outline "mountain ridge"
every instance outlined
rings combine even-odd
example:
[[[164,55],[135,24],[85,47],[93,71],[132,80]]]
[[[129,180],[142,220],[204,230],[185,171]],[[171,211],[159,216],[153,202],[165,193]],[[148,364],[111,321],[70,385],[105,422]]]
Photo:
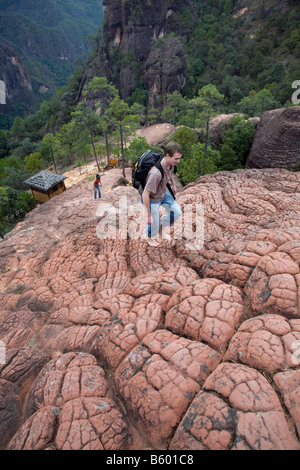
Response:
[[[37,110],[40,103],[53,95],[57,87],[65,85],[68,78],[75,69],[76,60],[89,53],[88,36],[97,33],[102,21],[102,0],[90,0],[86,3],[79,0],[69,0],[65,2],[60,2],[56,0],[46,0],[41,10],[40,3],[35,0],[23,3],[18,0],[11,2],[1,0],[0,26],[0,42],[1,46],[0,61],[1,70],[0,79],[5,82],[7,93],[7,107],[1,107],[1,124],[8,121],[12,124],[13,118],[26,112]],[[20,69],[12,67],[11,57],[15,58],[30,79],[30,90],[20,75]]]
[[[264,0],[228,0],[221,2],[201,0],[154,2],[149,1],[143,9],[139,0],[128,2],[117,1],[112,4],[104,0],[104,13],[103,36],[88,63],[84,78],[88,81],[96,70],[118,87],[122,98],[139,97],[145,88],[151,96],[158,98],[176,89],[191,97],[204,85],[214,83],[220,91],[226,95],[229,105],[234,105],[253,90],[257,92],[267,86],[273,90],[283,105],[289,99],[291,83],[300,75],[299,61],[300,53],[300,45],[297,39],[297,26],[300,20],[300,8],[295,1]],[[170,61],[174,78],[168,81],[162,67],[166,60]],[[149,70],[155,71],[154,76],[149,79]],[[176,41],[176,49],[168,44]]]

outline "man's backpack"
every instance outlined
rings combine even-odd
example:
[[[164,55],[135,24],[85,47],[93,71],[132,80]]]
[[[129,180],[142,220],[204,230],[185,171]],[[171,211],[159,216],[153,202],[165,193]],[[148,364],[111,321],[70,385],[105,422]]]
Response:
[[[159,169],[163,179],[164,171],[161,162],[165,155],[155,153],[148,149],[142,156],[141,155],[135,164],[132,173],[132,186],[136,189],[138,189],[139,193],[142,194],[147,180],[148,173],[153,166]],[[166,185],[174,198],[175,199],[173,192],[169,184]],[[173,172],[176,173],[176,165]]]

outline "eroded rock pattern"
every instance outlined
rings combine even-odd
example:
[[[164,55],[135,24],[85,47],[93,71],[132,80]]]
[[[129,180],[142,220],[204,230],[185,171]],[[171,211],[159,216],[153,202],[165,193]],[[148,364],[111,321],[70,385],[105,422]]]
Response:
[[[281,168],[298,169],[300,162],[300,106],[294,106],[289,108],[282,108],[275,110],[268,111],[262,114],[253,143],[252,148],[247,160],[247,168]]]
[[[300,359],[300,178],[298,173],[268,169],[264,170],[238,170],[205,176],[181,190],[177,199],[183,210],[183,217],[175,225],[172,241],[162,240],[159,247],[150,247],[143,238],[128,236],[118,211],[120,199],[125,197],[138,208],[140,204],[137,192],[129,187],[111,189],[120,172],[114,169],[103,178],[103,200],[94,202],[89,182],[84,181],[34,210],[0,245],[0,446],[4,449],[73,449],[121,450],[146,449],[254,449],[299,449]],[[100,239],[96,230],[105,217],[116,227],[115,238]],[[128,224],[139,226],[134,211],[129,215]],[[201,219],[204,224],[196,239],[191,237]],[[185,232],[184,225],[194,216],[193,222]],[[199,207],[204,219],[194,218]]]

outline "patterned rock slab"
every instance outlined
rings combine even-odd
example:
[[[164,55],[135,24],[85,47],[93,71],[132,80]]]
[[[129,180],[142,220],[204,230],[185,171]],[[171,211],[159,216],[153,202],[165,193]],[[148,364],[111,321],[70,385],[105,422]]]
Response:
[[[96,210],[103,202],[92,205],[89,182],[83,182],[34,211],[0,244],[0,299],[1,319],[0,338],[6,345],[6,363],[0,366],[0,380],[5,382],[6,394],[11,392],[15,408],[4,400],[3,416],[12,424],[4,433],[3,446],[12,436],[11,448],[139,448],[142,444],[133,425],[143,434],[147,447],[166,448],[170,445],[180,448],[295,448],[297,441],[295,431],[299,421],[298,370],[300,255],[299,173],[267,169],[263,170],[239,170],[204,176],[178,193],[178,204],[190,204],[193,213],[197,203],[203,206],[205,219],[203,246],[196,250],[189,249],[184,238],[172,242],[164,241],[156,248],[139,239],[100,240],[97,235],[98,216]],[[120,188],[109,192],[111,184],[103,192],[113,205],[125,194],[140,204],[134,188]],[[66,361],[67,351],[87,354],[91,363]],[[58,355],[68,365],[62,370],[57,363]],[[244,375],[242,381],[237,380],[242,371]],[[113,392],[116,388],[118,401]]]
[[[218,450],[222,449],[251,450],[299,450],[300,446],[295,433],[295,428],[291,425],[286,417],[276,393],[265,377],[255,370],[238,364],[224,363],[219,365],[206,381],[201,392],[197,396],[181,422],[170,445],[170,449],[205,449]]]
[[[285,405],[289,411],[296,426],[299,434],[300,428],[300,409],[299,405],[300,393],[300,369],[292,370],[286,371],[279,373],[274,376],[274,382],[282,397]],[[300,347],[298,342],[298,355],[295,359],[295,364],[299,365],[299,351]]]
[[[215,279],[203,279],[184,289],[178,290],[172,296],[168,304],[168,310],[166,316],[166,327],[175,333],[188,336],[193,339],[207,342],[210,346],[219,350],[225,352],[227,344],[240,324],[246,317],[246,313],[241,291],[238,287],[230,286]]]
[[[289,320],[279,315],[266,314],[246,321],[241,325],[237,333],[233,337],[223,360],[233,360],[267,372],[273,374],[282,370],[295,367],[295,363],[293,359],[294,352],[293,347],[296,343],[300,342],[300,319]]]
[[[115,375],[115,382],[119,393],[136,423],[140,431],[154,448],[166,448],[171,438],[173,430],[177,425],[196,393],[200,390],[200,386],[221,360],[221,355],[204,344],[179,337],[165,330],[159,330],[154,333],[146,336],[141,346],[136,347],[126,358],[117,369]]]
[[[131,427],[123,413],[115,401],[107,379],[103,370],[92,355],[81,353],[68,353],[55,360],[51,361],[43,368],[32,387],[27,406],[27,419],[11,440],[7,448],[11,450],[40,450],[45,449],[68,450],[123,450],[143,448],[143,443],[135,430]]]
[[[15,385],[3,379],[0,379],[0,449],[3,449],[10,439],[18,429],[19,424],[21,416],[20,389]]]
[[[276,252],[261,258],[249,279],[244,291],[248,296],[252,310],[255,312],[267,312],[278,313],[289,318],[297,318],[299,315],[299,266],[287,253],[281,252]]]

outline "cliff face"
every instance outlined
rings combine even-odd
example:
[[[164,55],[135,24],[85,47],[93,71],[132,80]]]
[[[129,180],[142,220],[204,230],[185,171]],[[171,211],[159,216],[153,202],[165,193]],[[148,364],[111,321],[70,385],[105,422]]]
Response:
[[[27,111],[36,111],[39,103],[52,95],[57,87],[65,84],[67,78],[73,71],[75,67],[75,61],[85,53],[90,53],[87,39],[89,34],[95,34],[102,20],[102,0],[90,0],[83,2],[76,0],[69,2],[58,2],[54,0],[44,0],[42,10],[40,1],[34,0],[25,2],[20,0],[2,0],[0,16],[1,29],[0,48],[0,80],[5,81],[7,92],[7,105],[0,108],[0,127],[10,127],[15,116],[22,115]]]
[[[1,71],[0,78],[5,84],[6,104],[1,106],[1,113],[6,114],[11,113],[13,102],[21,102],[31,107],[35,105],[36,99],[33,92],[31,80],[28,72],[20,56],[12,48],[2,45],[0,52],[0,69]]]
[[[261,2],[257,2],[253,0],[239,0],[235,2],[234,11],[234,15],[238,17],[243,15],[247,21],[256,13],[259,8],[261,13],[261,14],[266,16],[270,15],[274,13],[284,13],[288,7],[288,1],[284,0],[265,0]]]
[[[194,20],[197,16],[197,0],[177,1],[151,1],[143,2],[139,0],[108,2],[104,0],[103,4],[104,10],[103,37],[96,55],[90,62],[86,72],[85,81],[97,74],[104,76],[118,86],[122,99],[130,96],[138,84],[142,80],[154,97],[177,90],[181,91],[185,85],[186,69],[186,62],[182,44],[187,36],[192,32]]]

